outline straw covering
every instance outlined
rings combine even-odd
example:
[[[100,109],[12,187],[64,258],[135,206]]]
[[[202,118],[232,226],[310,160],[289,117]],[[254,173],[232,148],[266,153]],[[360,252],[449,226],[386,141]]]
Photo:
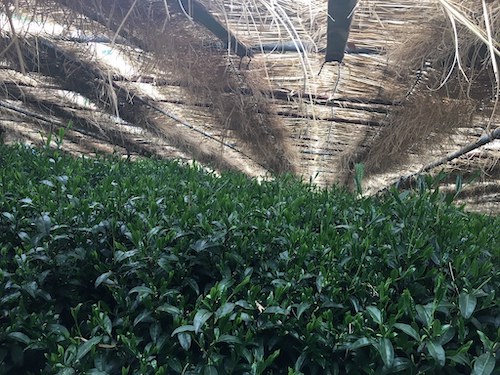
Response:
[[[60,0],[49,1],[21,0],[2,2],[0,47],[2,61],[0,111],[5,141],[20,139],[35,143],[44,142],[48,133],[65,129],[63,148],[75,153],[118,152],[133,157],[137,155],[193,159],[216,170],[235,169],[254,177],[292,172],[321,185],[352,182],[355,163],[365,164],[367,192],[374,192],[431,165],[458,174],[478,177],[468,193],[477,203],[469,207],[498,213],[500,172],[496,104],[498,97],[498,28],[500,8],[496,2],[476,1],[351,1],[343,11],[348,17],[329,17],[338,1],[230,1]],[[333,45],[332,32],[344,33]]]

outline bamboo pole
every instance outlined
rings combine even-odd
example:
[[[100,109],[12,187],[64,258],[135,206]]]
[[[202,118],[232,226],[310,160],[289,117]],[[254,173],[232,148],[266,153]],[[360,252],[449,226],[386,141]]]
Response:
[[[481,136],[476,142],[469,144],[462,148],[457,151],[450,154],[445,157],[438,160],[427,165],[422,168],[417,172],[401,177],[396,181],[384,188],[379,190],[376,194],[378,194],[388,190],[391,187],[396,187],[403,186],[407,185],[413,181],[419,176],[424,173],[428,172],[433,169],[440,166],[445,164],[485,145],[497,139],[500,139],[500,126],[494,130]]]

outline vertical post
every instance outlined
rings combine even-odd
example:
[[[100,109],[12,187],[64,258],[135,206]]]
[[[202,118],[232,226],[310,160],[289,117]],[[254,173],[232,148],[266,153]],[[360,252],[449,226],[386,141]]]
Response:
[[[357,0],[328,0],[328,10],[327,33],[327,44],[325,62],[342,62],[344,55],[355,7],[357,3]]]

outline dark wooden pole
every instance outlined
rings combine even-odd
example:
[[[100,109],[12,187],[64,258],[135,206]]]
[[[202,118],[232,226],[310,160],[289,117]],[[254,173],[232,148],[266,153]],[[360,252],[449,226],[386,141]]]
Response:
[[[325,58],[325,62],[342,62],[343,60],[354,10],[358,0],[328,0],[328,10],[327,33],[327,45]]]
[[[219,22],[203,5],[196,0],[180,0],[181,4],[190,16],[198,23],[205,27],[224,43],[227,48],[237,55],[242,58],[247,56],[250,57],[253,55],[253,51],[239,41],[237,37]]]

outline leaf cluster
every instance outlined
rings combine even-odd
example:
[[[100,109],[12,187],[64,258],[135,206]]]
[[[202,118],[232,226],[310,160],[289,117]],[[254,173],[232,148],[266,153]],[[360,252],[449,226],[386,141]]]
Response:
[[[113,374],[424,374],[490,374],[498,370],[499,334],[500,219],[467,213],[452,204],[453,197],[430,187],[430,181],[421,180],[416,193],[392,191],[382,197],[361,198],[335,188],[321,190],[288,176],[261,183],[239,174],[216,175],[198,167],[148,159],[135,162],[112,158],[78,159],[62,155],[59,150],[39,150],[21,146],[0,148],[0,186],[0,373]]]

